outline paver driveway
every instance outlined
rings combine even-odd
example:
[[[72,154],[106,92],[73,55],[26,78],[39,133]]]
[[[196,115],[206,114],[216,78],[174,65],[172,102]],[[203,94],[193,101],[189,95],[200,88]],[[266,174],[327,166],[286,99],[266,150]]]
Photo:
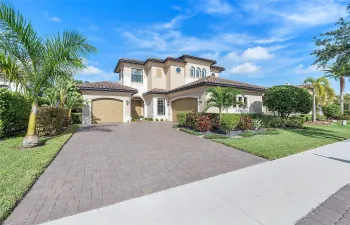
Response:
[[[171,123],[148,123],[144,122],[113,125],[82,126],[64,147],[56,158],[9,217],[4,224],[36,224],[86,211],[126,200],[210,177],[256,164],[267,160],[203,139],[173,129]]]

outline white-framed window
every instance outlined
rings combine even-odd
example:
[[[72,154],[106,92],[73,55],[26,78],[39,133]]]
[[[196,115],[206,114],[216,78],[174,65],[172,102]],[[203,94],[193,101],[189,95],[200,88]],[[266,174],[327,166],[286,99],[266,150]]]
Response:
[[[202,78],[206,77],[206,70],[204,69],[202,69]]]
[[[195,77],[195,68],[193,67],[191,67],[190,72],[190,77],[193,78]]]
[[[131,71],[131,82],[134,82],[143,83],[143,73],[142,69],[140,69],[132,68]]]
[[[199,78],[200,76],[200,68],[198,67],[196,71],[196,78]]]
[[[236,106],[239,108],[243,108],[247,107],[248,103],[248,97],[242,96],[243,95],[238,95],[236,98],[237,102],[243,103]]]
[[[162,116],[165,115],[165,99],[161,98],[157,98],[157,114],[158,116]]]

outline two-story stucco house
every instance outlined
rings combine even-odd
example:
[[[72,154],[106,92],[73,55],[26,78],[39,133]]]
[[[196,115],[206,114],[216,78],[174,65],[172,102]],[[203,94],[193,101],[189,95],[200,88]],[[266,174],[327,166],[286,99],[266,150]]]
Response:
[[[263,113],[262,96],[266,87],[220,78],[220,74],[225,68],[216,65],[216,60],[214,60],[187,55],[183,55],[177,58],[169,57],[165,59],[148,58],[144,61],[132,59],[120,59],[115,68],[114,72],[119,74],[119,82],[112,82],[104,81],[78,85],[84,97],[89,102],[87,106],[83,108],[83,123],[89,124],[94,123],[127,122],[134,118],[139,118],[140,116],[171,121],[176,121],[176,115],[180,112],[202,112],[205,108],[207,96],[205,92],[208,88],[217,86],[238,88],[242,90],[244,94],[237,97],[239,101],[245,102],[246,107],[242,107],[238,105],[227,110],[228,113]],[[207,112],[218,112],[218,109],[210,108]]]

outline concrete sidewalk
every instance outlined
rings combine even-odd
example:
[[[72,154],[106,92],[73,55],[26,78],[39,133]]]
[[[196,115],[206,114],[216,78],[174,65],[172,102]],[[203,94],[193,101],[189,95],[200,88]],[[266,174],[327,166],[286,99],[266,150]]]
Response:
[[[256,224],[277,225],[294,224],[310,212],[343,186],[350,182],[350,141],[344,141],[292,156],[239,170],[153,194],[73,216],[50,222],[46,225],[64,225],[91,224],[105,225],[114,224],[124,225],[179,224],[183,225],[204,224],[231,224],[243,225]]]

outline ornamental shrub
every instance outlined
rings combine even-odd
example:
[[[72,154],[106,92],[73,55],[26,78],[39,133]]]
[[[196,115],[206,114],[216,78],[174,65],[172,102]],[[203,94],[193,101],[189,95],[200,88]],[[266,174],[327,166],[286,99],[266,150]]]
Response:
[[[327,118],[328,119],[336,117],[341,115],[341,109],[339,105],[333,104],[329,104],[331,105],[324,106],[322,107],[322,111],[323,113]]]
[[[307,90],[293,86],[289,85],[283,85],[281,86],[276,86],[269,88],[266,92],[263,97],[263,105],[267,107],[271,111],[276,111],[280,113],[282,117],[288,117],[289,115],[298,113],[305,114],[309,113],[312,109],[312,96]]]
[[[208,115],[210,117],[212,125],[212,130],[215,131],[220,130],[220,118],[219,114],[215,113],[207,113],[209,114],[205,114]]]
[[[185,125],[186,119],[186,113],[179,113],[175,116],[177,117],[178,124],[181,128],[182,127]]]
[[[187,113],[186,116],[185,127],[187,127],[191,129],[195,129],[197,119],[199,118],[199,114],[197,113]]]
[[[236,128],[240,121],[241,115],[242,114],[223,114],[221,117],[221,130],[226,133],[228,133],[236,129]]]
[[[38,109],[37,120],[37,124],[36,131],[39,136],[52,136],[57,134],[61,132],[64,128],[68,126],[68,112],[66,109],[59,107],[55,107],[50,106],[46,107],[39,107]]]
[[[206,132],[212,129],[212,122],[209,116],[204,114],[203,114],[199,116],[196,121],[195,125],[194,130],[201,132]]]
[[[252,117],[250,115],[242,114],[240,118],[240,120],[238,124],[236,129],[241,130],[251,130],[253,127]]]
[[[82,113],[71,113],[71,119],[70,123],[73,124],[82,124]]]
[[[0,138],[10,136],[19,132],[24,132],[27,126],[30,113],[31,107],[30,101],[23,95],[17,92],[13,92],[4,88],[0,88]]]

